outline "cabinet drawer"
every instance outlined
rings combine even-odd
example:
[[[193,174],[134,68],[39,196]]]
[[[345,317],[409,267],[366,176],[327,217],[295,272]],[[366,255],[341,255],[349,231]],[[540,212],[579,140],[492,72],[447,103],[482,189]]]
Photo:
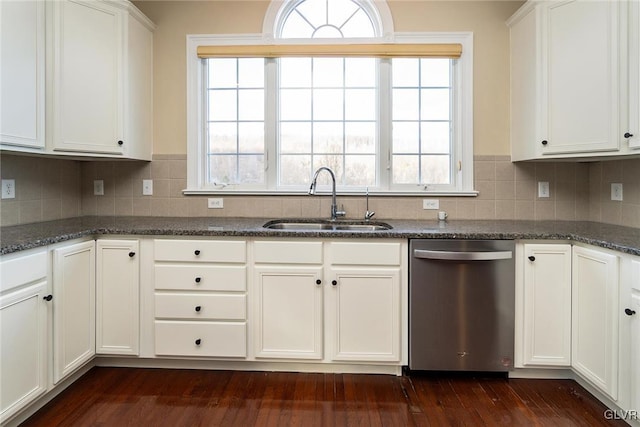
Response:
[[[331,264],[354,265],[400,265],[401,259],[401,244],[396,242],[386,243],[346,242],[330,242],[329,255]]]
[[[242,241],[220,241],[198,240],[155,240],[154,245],[155,260],[158,261],[217,262],[224,263],[244,263],[246,260],[246,242]]]
[[[254,245],[254,257],[256,263],[305,264],[321,264],[323,261],[322,248],[322,242],[307,242],[285,241],[257,241]]]
[[[197,265],[155,265],[155,288],[159,290],[193,290],[216,291],[244,291],[246,288],[246,266],[219,266]]]
[[[217,322],[191,322],[169,321],[155,321],[155,351],[157,355],[217,357],[246,357],[246,324],[242,322],[227,323]]]
[[[3,257],[0,263],[0,290],[1,292],[45,278],[47,274],[47,251],[41,251],[32,254],[13,257]]]
[[[245,320],[246,316],[246,299],[245,295],[224,295],[164,293],[155,295],[155,318],[162,318],[183,319],[198,320]]]

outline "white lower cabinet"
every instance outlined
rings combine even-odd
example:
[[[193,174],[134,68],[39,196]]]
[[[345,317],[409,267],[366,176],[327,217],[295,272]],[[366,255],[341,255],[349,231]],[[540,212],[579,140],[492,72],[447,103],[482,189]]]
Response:
[[[96,354],[139,355],[139,245],[138,240],[100,240],[96,242]]]
[[[570,367],[571,361],[571,244],[548,244],[530,243],[519,245],[523,253],[517,271],[521,271],[521,276],[517,280],[517,308],[518,316],[517,323],[521,324],[521,333],[516,339],[516,366],[559,366]]]
[[[95,240],[69,245],[53,250],[53,322],[54,368],[53,373],[54,383],[57,383],[93,358],[95,354]]]
[[[0,423],[4,424],[6,420],[47,391],[47,363],[48,359],[47,342],[47,308],[49,298],[47,292],[47,262],[46,251],[41,250],[34,253],[2,258],[0,262],[0,289],[3,293],[0,299]]]
[[[618,257],[610,253],[574,245],[573,251],[572,270],[573,279],[572,288],[572,368],[615,401],[618,396],[618,332],[619,308],[618,290],[619,282]]]
[[[255,275],[254,326],[255,354],[257,358],[306,359],[324,361],[399,364],[401,360],[402,324],[402,284],[407,278],[402,266],[406,264],[406,243],[398,241],[347,241],[343,242],[297,241],[255,241],[254,246]]]
[[[238,240],[186,240],[156,239],[154,243],[154,320],[155,354],[159,356],[233,358],[247,358],[247,326],[246,299],[247,279],[246,264],[247,242]]]
[[[640,406],[640,256],[621,256],[620,299],[619,315],[620,319],[620,355],[619,396],[617,404],[624,410],[637,411]]]

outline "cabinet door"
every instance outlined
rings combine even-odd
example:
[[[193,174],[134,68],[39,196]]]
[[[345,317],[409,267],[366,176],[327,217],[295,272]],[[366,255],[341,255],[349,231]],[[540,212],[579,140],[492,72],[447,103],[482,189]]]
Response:
[[[618,305],[618,284],[619,280],[618,257],[596,250],[580,247],[573,247],[572,274],[572,367],[615,401],[618,395]]]
[[[96,247],[97,252],[96,275],[96,352],[100,354],[113,354],[138,355],[139,350],[139,266],[138,241],[124,240],[98,240]]]
[[[256,266],[255,271],[255,309],[255,333],[256,357],[304,359],[323,359],[323,314],[322,267],[268,266]]]
[[[53,250],[53,302],[54,311],[53,328],[54,350],[54,384],[58,382],[91,359],[95,353],[95,241],[90,241],[71,245]]]
[[[44,122],[45,40],[44,1],[2,1],[0,5],[0,62],[2,66],[2,77],[0,85],[0,143],[33,148],[44,148]]]
[[[400,316],[400,270],[396,268],[332,269],[331,282],[326,284],[328,295],[327,302],[328,330],[332,332],[327,335],[331,342],[331,359],[337,361],[362,361],[395,362],[400,360],[401,321]]]
[[[43,301],[44,294],[46,287],[46,281],[42,281],[19,291],[8,293],[0,299],[0,422],[3,422],[45,392],[47,387],[46,367],[47,363],[47,302]]]
[[[109,6],[106,2],[66,0],[53,2],[54,67],[53,90],[53,150],[122,154],[123,146],[118,143],[123,140],[123,107],[124,102],[123,75],[123,11]]]
[[[631,378],[631,396],[629,409],[640,408],[640,283],[639,288],[632,290],[630,312],[632,317],[630,330],[631,356],[630,358],[631,364],[629,373]]]
[[[544,32],[542,72],[543,86],[542,102],[544,112],[542,118],[544,139],[548,142],[542,148],[542,154],[586,152],[617,150],[622,136],[618,134],[619,100],[618,55],[620,2],[572,0],[548,2],[545,9]]]
[[[571,360],[571,245],[565,244],[526,244],[524,248],[524,276],[522,297],[523,301],[523,365],[570,366]]]

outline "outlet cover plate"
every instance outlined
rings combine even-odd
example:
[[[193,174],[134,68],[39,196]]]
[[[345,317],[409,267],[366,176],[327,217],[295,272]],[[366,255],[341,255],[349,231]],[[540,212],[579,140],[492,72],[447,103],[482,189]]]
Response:
[[[149,179],[143,179],[142,194],[145,195],[153,195],[153,180]]]
[[[546,198],[550,197],[550,195],[549,182],[538,182],[538,197],[541,198]]]
[[[3,179],[2,182],[1,198],[4,199],[11,199],[15,198],[15,180],[13,179]]]
[[[100,195],[100,196],[104,195],[104,181],[102,180],[94,180],[94,195]]]
[[[439,199],[423,199],[423,209],[428,210],[435,210],[439,209]]]
[[[208,208],[211,209],[223,209],[223,198],[208,198]]]
[[[623,201],[623,184],[621,183],[611,183],[611,200],[618,201]]]

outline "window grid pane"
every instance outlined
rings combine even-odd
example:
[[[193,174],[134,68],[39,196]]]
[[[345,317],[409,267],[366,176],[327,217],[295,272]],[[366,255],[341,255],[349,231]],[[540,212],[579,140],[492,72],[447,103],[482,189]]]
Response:
[[[377,90],[374,79],[368,78],[358,84],[357,74],[362,72],[363,65],[377,65],[376,59],[329,58],[309,58],[308,61],[279,60],[279,131],[278,151],[280,164],[278,186],[298,185],[309,182],[314,170],[321,166],[331,167],[336,176],[337,184],[343,186],[366,185],[372,186],[376,184],[376,129],[377,123],[376,102]],[[321,176],[320,184],[329,178]],[[299,158],[299,164],[295,164],[295,158]],[[301,82],[309,82],[305,87]]]
[[[451,112],[452,87],[451,76],[451,60],[441,59],[423,58],[419,59],[392,59],[392,184],[448,185],[452,183],[451,157],[453,148],[451,131],[452,127]]]
[[[261,184],[265,182],[264,169],[264,129],[265,125],[264,118],[264,58],[259,58],[207,59],[207,125],[205,129],[208,150],[206,163],[208,182],[216,184],[242,183],[247,184]]]

